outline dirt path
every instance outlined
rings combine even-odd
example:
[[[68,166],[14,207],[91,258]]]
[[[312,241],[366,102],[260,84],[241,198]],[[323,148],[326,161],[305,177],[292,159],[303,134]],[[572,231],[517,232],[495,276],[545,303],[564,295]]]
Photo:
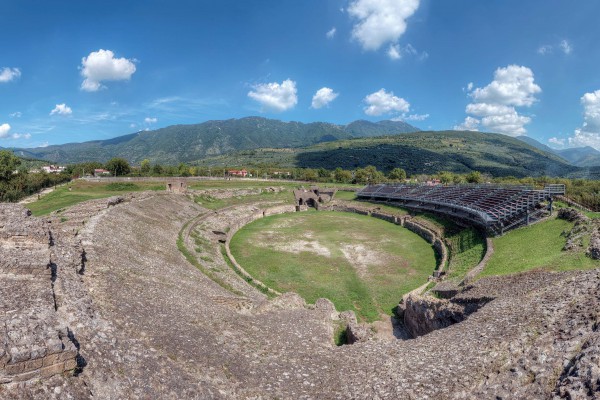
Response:
[[[36,194],[26,197],[19,201],[19,204],[26,204],[34,202],[38,200],[48,194],[54,191],[56,187],[61,186],[63,185],[57,185],[59,186],[46,188]]]

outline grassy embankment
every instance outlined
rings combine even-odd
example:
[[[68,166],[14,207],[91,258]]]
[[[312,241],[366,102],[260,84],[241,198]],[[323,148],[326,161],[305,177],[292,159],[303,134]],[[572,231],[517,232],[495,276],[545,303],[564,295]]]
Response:
[[[530,226],[517,229],[509,232],[503,236],[493,239],[494,249],[494,254],[480,276],[503,275],[538,269],[557,271],[596,268],[600,266],[599,262],[593,260],[585,255],[585,248],[577,251],[563,251],[566,239],[564,234],[572,229],[573,223],[558,219],[550,219]],[[588,238],[584,243],[584,247],[587,247]]]
[[[35,216],[45,215],[62,208],[68,207],[81,202],[94,199],[105,198],[117,195],[136,191],[151,190],[164,190],[164,185],[156,182],[114,183],[90,182],[78,180],[57,188],[52,192],[44,196],[39,200],[26,205],[32,212]]]
[[[311,304],[322,296],[332,300],[338,310],[354,310],[361,320],[370,322],[379,319],[381,314],[391,314],[403,294],[423,284],[435,267],[435,255],[430,245],[414,233],[390,223],[362,215],[332,212],[307,212],[272,216],[255,221],[238,231],[231,242],[231,249],[238,262],[252,275],[270,287],[282,292],[291,291],[297,292]]]

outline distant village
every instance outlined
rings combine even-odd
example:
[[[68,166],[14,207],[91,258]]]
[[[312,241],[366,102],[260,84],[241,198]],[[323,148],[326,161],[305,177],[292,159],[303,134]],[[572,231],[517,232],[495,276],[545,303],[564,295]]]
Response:
[[[39,173],[43,172],[51,174],[59,174],[63,172],[66,168],[65,166],[51,165],[47,165],[40,168],[32,169],[28,171],[31,173]],[[110,176],[113,174],[109,170],[103,169],[94,169],[91,176],[98,177],[106,176]]]

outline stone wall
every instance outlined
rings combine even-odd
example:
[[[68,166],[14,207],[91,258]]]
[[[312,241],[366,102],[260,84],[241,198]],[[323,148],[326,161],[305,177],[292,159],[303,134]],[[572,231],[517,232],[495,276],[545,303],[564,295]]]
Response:
[[[36,378],[44,378],[72,370],[77,366],[77,349],[69,338],[68,329],[60,320],[57,311],[57,300],[54,289],[57,271],[51,258],[52,236],[45,221],[31,217],[29,211],[19,205],[0,204],[0,374],[0,384],[24,381]]]
[[[249,274],[237,261],[231,252],[230,247],[230,243],[231,239],[239,229],[248,224],[263,217],[280,214],[294,212],[296,211],[296,206],[292,205],[282,205],[261,209],[257,208],[251,215],[241,219],[235,224],[231,225],[226,237],[225,248],[227,256],[236,269],[236,271],[245,279],[253,285],[274,295],[281,295],[281,293],[269,287]]]

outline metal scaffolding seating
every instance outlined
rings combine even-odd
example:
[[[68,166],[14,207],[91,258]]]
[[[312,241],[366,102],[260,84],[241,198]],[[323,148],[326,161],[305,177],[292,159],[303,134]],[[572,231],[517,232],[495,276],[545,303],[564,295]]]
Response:
[[[549,198],[549,191],[539,191],[526,186],[463,185],[438,185],[434,186],[422,185],[392,184],[374,184],[368,185],[356,194],[360,198],[396,202],[405,207],[421,210],[431,211],[466,220],[485,229],[494,234],[502,233],[507,226],[516,226],[519,221],[528,220],[528,216],[537,210],[540,203]]]

